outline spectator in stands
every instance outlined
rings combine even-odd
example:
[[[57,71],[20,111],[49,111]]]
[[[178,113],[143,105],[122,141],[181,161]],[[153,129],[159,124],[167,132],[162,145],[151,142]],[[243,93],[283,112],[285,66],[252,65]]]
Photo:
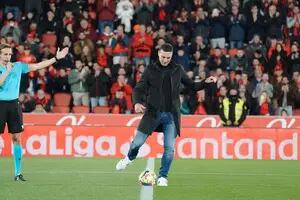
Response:
[[[54,78],[53,83],[53,91],[54,95],[56,93],[61,93],[59,92],[66,93],[70,93],[70,86],[68,80],[68,75],[66,74],[66,70],[62,68],[58,70],[58,73],[56,77]]]
[[[51,102],[49,98],[45,93],[44,90],[40,89],[37,92],[36,96],[35,97],[36,108],[34,109],[37,110],[32,112],[50,112],[51,108]]]
[[[25,45],[24,48],[24,52],[23,52],[17,56],[17,61],[24,62],[29,64],[36,63],[37,59],[36,58],[31,52],[30,47],[27,45]]]
[[[62,38],[64,38],[64,36],[68,36],[70,38],[71,42],[76,42],[77,37],[76,36],[73,25],[72,23],[68,23],[67,25],[66,23],[66,26],[62,28]]]
[[[291,47],[291,54],[288,56],[287,61],[288,65],[287,63],[288,68],[287,66],[287,72],[289,75],[290,76],[295,72],[300,72],[300,54],[299,52],[297,43],[293,43]]]
[[[13,19],[10,20],[5,24],[4,25],[1,29],[1,36],[4,37],[8,37],[6,36],[11,35],[13,37],[13,41],[17,44],[19,44],[21,37],[21,31],[17,24],[17,22]]]
[[[174,58],[186,68],[188,76],[194,80],[201,80],[212,74],[218,78],[217,88],[205,91],[205,103],[217,101],[220,89],[224,86],[237,88],[242,99],[247,101],[251,114],[259,114],[259,99],[261,94],[255,97],[252,96],[261,80],[261,73],[268,73],[270,77],[270,82],[273,87],[273,95],[270,99],[270,113],[278,109],[282,92],[282,82],[285,76],[289,79],[289,92],[295,91],[295,99],[297,99],[298,92],[297,79],[300,69],[299,45],[300,15],[298,2],[294,0],[285,1],[275,0],[247,0],[242,3],[238,0],[227,1],[213,0],[208,1],[200,0],[187,1],[183,0],[130,0],[136,16],[132,21],[132,26],[126,30],[129,34],[124,34],[124,25],[120,25],[113,33],[113,25],[119,25],[120,21],[115,14],[118,1],[112,0],[98,0],[81,1],[67,0],[63,1],[55,0],[44,1],[38,0],[35,5],[27,6],[35,0],[25,1],[25,10],[20,9],[20,5],[11,0],[2,0],[0,4],[3,8],[0,12],[1,42],[10,44],[15,52],[12,57],[12,61],[20,59],[26,62],[35,62],[52,56],[57,46],[70,48],[68,55],[54,64],[51,71],[46,72],[46,80],[36,73],[23,76],[21,82],[21,91],[28,91],[32,95],[47,82],[62,82],[52,88],[48,93],[67,90],[66,75],[55,75],[55,70],[65,69],[61,73],[69,73],[74,66],[74,59],[79,59],[92,69],[94,61],[101,66],[101,74],[105,70],[112,80],[116,80],[119,75],[124,75],[130,86],[139,81],[142,72],[153,59],[157,59],[157,51],[165,42],[174,43]],[[58,41],[55,47],[41,44],[43,33],[51,33],[56,34]],[[191,110],[195,110],[196,97],[184,90],[185,98],[190,102]],[[133,41],[140,39],[142,32],[152,40],[153,46],[148,46],[144,43]],[[206,113],[214,113],[213,108],[208,105]],[[294,99],[293,104],[299,107],[300,102]],[[132,37],[131,33],[136,30],[141,31]],[[283,109],[285,114],[289,114],[289,110]],[[141,55],[146,48],[147,55]],[[178,42],[177,36],[184,39]],[[41,5],[41,1],[43,13],[39,12]],[[229,46],[224,45],[225,38]],[[209,47],[208,42],[215,43]],[[243,26],[246,17],[247,25]],[[98,36],[94,31],[98,28]],[[243,51],[240,45],[245,46]],[[135,61],[135,66],[130,60]],[[33,10],[28,7],[37,8]],[[137,65],[138,69],[134,70]]]
[[[295,91],[295,107],[296,109],[300,109],[300,76],[298,73],[298,76],[295,80],[292,86],[294,91]]]
[[[102,67],[108,67],[108,62],[109,62],[107,53],[105,52],[105,48],[104,44],[100,45],[99,45],[97,49],[97,63]]]
[[[213,71],[217,69],[218,68],[220,68],[225,71],[226,69],[227,71],[227,60],[225,56],[222,52],[220,48],[216,48],[215,50],[214,48],[213,54],[208,57],[207,66],[210,71]]]
[[[128,113],[127,104],[126,99],[124,95],[124,91],[120,90],[118,90],[113,98],[110,103],[111,109],[111,113],[116,114],[121,114]]]
[[[34,11],[30,11],[26,13],[25,13],[22,18],[19,25],[20,29],[22,33],[22,35],[21,40],[24,41],[26,37],[27,32],[29,28],[29,26],[32,22],[36,22],[38,21],[38,17]]]
[[[265,91],[263,91],[259,97],[259,101],[258,114],[261,115],[266,115],[268,116],[272,114],[271,101],[271,100],[267,92]]]
[[[89,52],[94,52],[95,48],[94,44],[91,39],[86,38],[86,35],[84,33],[80,32],[78,36],[78,40],[74,43],[74,52],[75,56],[81,57],[82,52],[84,47],[87,46],[89,50]]]
[[[136,24],[142,24],[146,25],[146,26],[151,24],[153,19],[153,15],[154,7],[153,2],[152,4],[150,0],[140,0],[138,5],[135,8],[136,19],[135,17]]]
[[[150,63],[150,60],[151,52],[153,45],[153,40],[151,36],[147,33],[146,32],[146,26],[142,24],[143,25],[136,25],[134,26],[138,29],[136,33],[132,36],[132,40],[131,44],[133,52],[133,59],[135,66],[138,62],[139,63],[142,61],[147,67]]]
[[[255,70],[257,70],[263,72],[265,71],[265,66],[260,63],[259,59],[255,58],[254,57],[252,61],[252,65],[253,66],[249,67],[249,71],[246,72],[249,73],[251,76]]]
[[[166,26],[162,25],[158,27],[160,28],[155,32],[154,31],[153,37],[155,46],[154,44],[155,48],[156,46],[159,42],[157,42],[161,39],[162,39],[166,42],[171,42],[172,40],[170,33],[168,32]]]
[[[182,65],[185,71],[191,71],[192,69],[190,64],[189,55],[187,51],[184,47],[177,47],[175,51],[174,52],[175,56],[174,54],[174,61],[179,64]]]
[[[264,13],[260,11],[257,4],[252,4],[251,8],[251,12],[248,17],[246,15],[247,21],[248,36],[247,37],[248,41],[251,41],[256,33],[263,41],[265,37],[264,31],[265,32],[264,27],[265,29],[265,20],[263,15]]]
[[[185,41],[189,40],[189,39],[191,36],[191,29],[192,31],[191,25],[192,25],[188,11],[184,8],[181,8],[180,11],[179,15],[174,23],[174,27],[173,29],[177,35],[182,35]]]
[[[295,92],[294,89],[289,83],[288,77],[283,77],[281,84],[281,87],[279,87],[277,92],[276,92],[278,96],[278,102],[279,106],[278,113],[281,114],[283,110],[285,110],[287,114],[287,116],[292,116],[293,112],[294,103],[294,99],[296,94],[296,90]]]
[[[75,69],[72,70],[71,73],[68,78],[69,83],[71,87],[72,97],[73,95],[73,102],[74,106],[78,106],[82,105],[85,106],[89,106],[89,98],[88,89],[86,81],[87,76],[89,73],[89,69],[87,66],[83,66],[83,62],[82,64],[81,60],[75,60]]]
[[[131,98],[132,92],[132,87],[127,83],[128,79],[126,79],[124,75],[119,75],[117,81],[118,82],[113,83],[111,89],[111,95],[113,99],[116,95],[117,91],[123,91],[125,99],[126,99],[127,110],[126,113],[130,113],[133,107]]]
[[[94,63],[93,67],[93,71],[88,75],[86,80],[88,87],[91,104],[92,109],[97,106],[108,106],[109,93],[109,89],[111,85],[111,78],[109,74],[98,63]]]
[[[47,71],[47,69],[42,69],[38,70],[32,80],[33,85],[33,89],[35,93],[38,92],[39,89],[41,89],[46,92],[46,93],[51,94],[53,86],[53,79]]]
[[[194,72],[199,70],[198,69],[198,68],[201,62],[204,61],[205,61],[205,66],[206,64],[206,59],[200,51],[196,51],[193,55],[192,53],[192,56],[190,60],[190,68],[193,69]],[[204,71],[203,69],[202,71]]]
[[[72,41],[69,35],[64,35],[62,38],[62,40],[60,44],[60,46],[67,47],[69,47],[70,50],[73,50],[73,46]]]
[[[287,54],[283,48],[282,44],[278,43],[276,45],[275,51],[274,49],[271,55],[271,59],[270,57],[268,68],[264,71],[266,71],[270,74],[273,74],[275,68],[278,67],[282,68],[283,71],[285,71],[287,70],[286,65],[287,58]]]
[[[255,59],[257,59],[262,66],[264,67],[268,65],[268,61],[264,55],[263,54],[261,50],[257,49],[254,53],[252,60]],[[266,68],[263,69],[266,70]],[[248,69],[247,71],[249,71]]]
[[[261,96],[262,92],[266,92],[267,93],[269,98],[272,98],[273,96],[273,87],[271,83],[270,85],[269,79],[269,75],[265,73],[266,74],[263,74],[261,82],[260,82],[257,84],[253,94],[253,97],[257,97]]]
[[[208,14],[204,9],[203,7],[198,7],[194,16],[192,16],[191,21],[191,27],[193,27],[193,37],[197,37],[200,36],[205,44],[208,44],[209,33],[210,29],[210,22],[208,18]],[[195,39],[196,41],[197,44],[197,39]]]
[[[197,101],[197,103],[196,108],[194,112],[194,114],[199,115],[205,115],[207,114],[205,105],[204,100],[205,102],[205,91],[203,90],[199,90],[201,91],[197,91],[197,97],[196,95]]]
[[[139,64],[136,69],[135,79],[135,83],[138,83],[140,80],[142,75],[145,70],[145,66],[142,62],[142,64]]]
[[[95,52],[92,52],[88,46],[83,46],[82,51],[80,55],[80,59],[84,64],[90,66],[91,68],[92,64],[92,63],[95,59]]]
[[[227,7],[227,1],[219,0],[212,0],[208,1],[208,6],[210,10],[214,10],[212,9],[217,8],[222,11],[225,11]]]
[[[238,6],[233,5],[231,8],[231,14],[228,16],[229,20],[228,27],[229,25],[229,36],[230,48],[241,48],[245,45],[243,44],[244,42],[246,33],[245,29],[246,25],[246,19],[242,13],[240,13],[239,8]]]
[[[250,41],[249,42],[249,43],[246,48],[246,54],[250,61],[251,60],[252,60],[254,56],[255,52],[260,51],[263,57],[266,57],[266,53],[267,51],[266,47],[261,40],[261,39],[260,35],[256,34],[254,34],[253,39],[252,37]]]
[[[20,20],[22,10],[21,10],[23,7],[23,2],[21,1],[4,0],[2,0],[2,1],[2,2],[5,6],[4,7],[4,14],[6,14],[11,13],[14,17],[16,20]]]
[[[62,2],[62,7],[65,11],[69,11],[75,14],[76,16],[79,15],[80,11],[80,8],[82,8],[83,1],[66,0],[65,0],[66,1]]]
[[[222,84],[218,90],[217,94],[215,95],[217,96],[213,103],[215,107],[219,108],[220,103],[222,103],[224,99],[225,97],[226,99],[227,94],[227,90],[226,86],[223,86]]]
[[[104,28],[103,32],[100,33],[97,43],[99,43],[105,46],[105,47],[110,45],[112,37],[113,37],[114,33],[112,31],[111,27],[109,25],[105,25]]]
[[[299,5],[294,5],[292,12],[290,12],[288,17],[286,18],[286,22],[288,30],[288,36],[292,42],[294,41],[299,42],[300,38],[300,16]]]
[[[122,25],[119,25],[117,28],[116,32],[115,32],[111,42],[112,52],[113,60],[113,64],[118,64],[121,62],[127,62],[128,58],[128,54],[129,40],[128,36],[124,33],[124,29]]]
[[[197,35],[192,42],[190,48],[190,54],[195,54],[198,50],[200,54],[200,57],[204,59],[204,58],[206,59],[207,58],[209,54],[209,50],[208,46],[204,41],[203,37],[201,35]]]
[[[206,64],[207,64],[205,59],[200,60],[202,59],[200,59],[198,63],[197,61],[197,64],[193,69],[194,76],[201,76],[199,75],[203,72],[206,74],[208,74],[208,70],[206,66]]]
[[[35,99],[32,97],[27,93],[20,93],[19,98],[19,102],[23,113],[24,112],[32,112],[35,108],[36,104],[35,106]]]
[[[61,25],[55,15],[53,11],[49,10],[47,13],[47,14],[46,18],[42,19],[40,22],[39,26],[39,30],[41,34],[41,35],[45,33],[56,33],[56,32]]]
[[[116,5],[116,0],[101,0],[103,1],[98,1],[97,5],[98,21],[98,29],[100,33],[104,32],[104,28],[107,24],[109,26],[112,31],[114,29],[114,25],[113,23],[115,19]]]
[[[249,70],[249,65],[248,67],[249,63],[248,58],[247,58],[243,49],[238,49],[236,55],[230,58],[230,62],[229,66],[231,70],[250,71]]]
[[[153,17],[156,25],[158,26],[163,25],[165,25],[167,27],[171,27],[171,8],[169,2],[166,0],[158,0],[158,2],[154,4],[153,11],[153,16],[157,16],[155,17]]]
[[[267,11],[265,19],[266,21],[266,34],[269,38],[270,37],[278,39],[282,39],[282,32],[281,30],[284,23],[282,16],[282,13],[278,12],[276,5],[272,4],[268,7],[268,13]]]
[[[175,52],[175,54],[178,49],[182,49],[187,53],[189,53],[189,46],[186,44],[184,35],[182,34],[178,34],[176,37],[176,39],[174,47]]]
[[[89,40],[95,41],[97,39],[97,35],[95,29],[91,26],[93,25],[89,24],[88,20],[83,18],[83,19],[80,20],[80,25],[78,29],[77,28],[77,33],[83,32],[86,36],[86,38],[91,39]]]
[[[211,27],[210,34],[210,40],[211,48],[216,48],[218,47],[224,50],[225,46],[226,28],[225,17],[220,15],[221,11],[215,7],[212,11],[210,18],[210,23]]]
[[[131,32],[131,21],[133,18],[134,13],[134,9],[132,3],[128,0],[120,0],[117,4],[116,10],[116,14],[119,19],[120,19],[120,23],[124,25],[124,32],[129,33]]]

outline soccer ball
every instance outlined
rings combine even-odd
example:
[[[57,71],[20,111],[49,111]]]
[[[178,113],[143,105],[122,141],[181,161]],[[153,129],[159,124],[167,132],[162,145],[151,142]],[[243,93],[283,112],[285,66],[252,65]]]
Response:
[[[157,177],[155,173],[156,172],[154,172],[150,170],[144,170],[139,176],[139,181],[142,185],[147,186],[151,186],[155,185]]]

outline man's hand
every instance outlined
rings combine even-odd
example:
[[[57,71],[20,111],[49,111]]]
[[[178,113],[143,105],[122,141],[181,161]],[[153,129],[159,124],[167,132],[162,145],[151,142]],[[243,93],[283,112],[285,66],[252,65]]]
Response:
[[[205,83],[216,83],[217,82],[217,78],[213,76],[208,77],[206,80],[205,78]]]
[[[146,108],[147,107],[145,107],[141,104],[140,103],[136,103],[134,107],[135,107],[135,112],[138,113],[144,113],[144,112]]]
[[[57,59],[61,59],[65,57],[68,53],[69,49],[68,47],[63,48],[65,49],[60,50],[60,48],[57,49],[56,56]]]

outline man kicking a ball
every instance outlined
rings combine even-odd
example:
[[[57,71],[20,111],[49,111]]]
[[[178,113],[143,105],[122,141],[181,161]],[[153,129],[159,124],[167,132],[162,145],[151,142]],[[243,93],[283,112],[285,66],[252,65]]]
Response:
[[[148,66],[144,72],[141,79],[134,88],[133,97],[134,108],[136,113],[144,113],[144,114],[138,127],[137,133],[130,146],[129,152],[126,157],[118,162],[116,166],[116,170],[124,170],[136,157],[140,148],[145,142],[149,135],[154,131],[163,132],[164,136],[164,152],[161,162],[161,166],[157,182],[157,186],[168,186],[167,176],[174,156],[174,147],[176,136],[180,134],[180,99],[179,101],[180,87],[181,83],[190,88],[196,90],[201,90],[208,84],[217,82],[215,77],[210,77],[203,81],[199,82],[193,82],[186,74],[181,65],[179,65],[171,61],[173,53],[173,48],[171,44],[165,43],[158,52],[158,61]],[[144,97],[146,97],[146,106],[142,105]]]

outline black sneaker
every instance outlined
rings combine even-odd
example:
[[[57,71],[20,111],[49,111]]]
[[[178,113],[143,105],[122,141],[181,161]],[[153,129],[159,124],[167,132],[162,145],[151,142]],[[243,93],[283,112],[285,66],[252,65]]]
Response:
[[[26,178],[25,180],[22,174],[19,175],[15,176],[14,179],[16,181],[26,181]]]

